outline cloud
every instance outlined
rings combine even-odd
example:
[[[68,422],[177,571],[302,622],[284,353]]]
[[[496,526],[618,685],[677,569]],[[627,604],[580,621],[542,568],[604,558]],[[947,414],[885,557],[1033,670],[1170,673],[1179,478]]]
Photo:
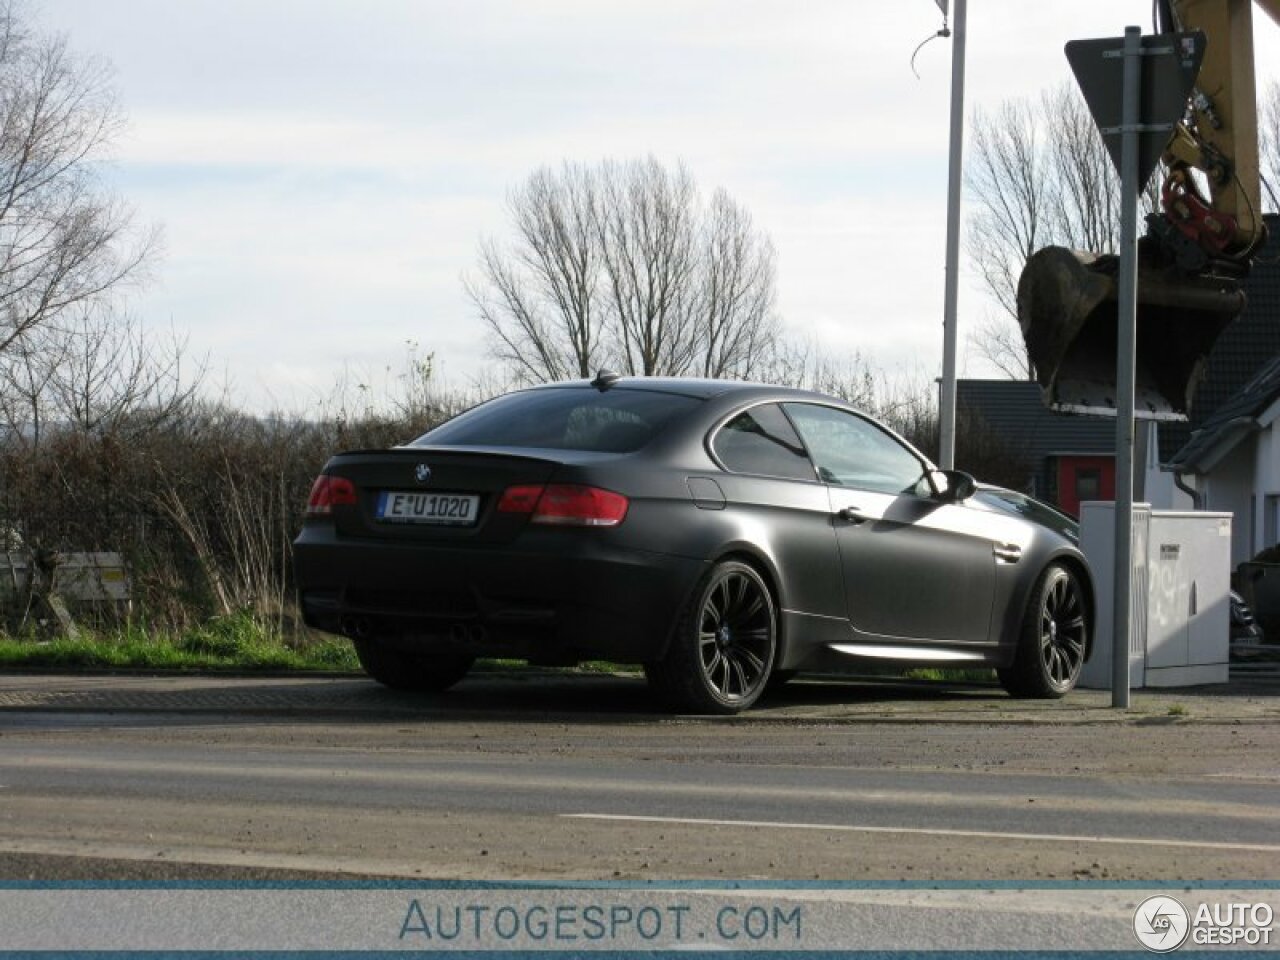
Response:
[[[505,232],[504,196],[538,165],[651,155],[665,162],[686,161],[703,190],[725,187],[773,238],[779,252],[779,306],[787,321],[837,350],[861,349],[877,361],[937,364],[939,356],[951,42],[937,39],[919,51],[917,80],[908,66],[913,49],[942,24],[933,2],[853,3],[844,0],[656,0],[634,5],[581,0],[289,0],[174,3],[170,0],[60,0],[39,12],[48,25],[69,31],[73,48],[113,60],[132,129],[117,145],[112,177],[143,218],[164,224],[168,254],[155,285],[133,304],[139,314],[190,330],[193,349],[207,350],[243,384],[244,403],[279,403],[279,392],[298,390],[303,402],[352,362],[387,366],[412,338],[437,351],[441,366],[461,376],[484,368],[483,340],[458,277],[473,266],[480,237]],[[1088,0],[1066,6],[993,0],[970,5],[966,91],[970,109],[1071,81],[1061,47],[1075,37],[1113,35],[1149,16],[1147,5]],[[1264,79],[1280,68],[1280,29],[1258,16],[1258,59]],[[990,308],[962,273],[962,327]]]

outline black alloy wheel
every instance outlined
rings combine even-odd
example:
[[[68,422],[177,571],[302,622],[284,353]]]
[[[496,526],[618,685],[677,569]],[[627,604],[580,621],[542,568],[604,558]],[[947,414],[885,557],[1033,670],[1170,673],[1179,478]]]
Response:
[[[646,673],[654,687],[677,709],[700,713],[735,714],[754,704],[768,684],[777,652],[777,618],[775,604],[767,584],[753,567],[739,561],[724,561],[713,567],[683,615],[664,661],[646,666]]]
[[[1060,698],[1075,686],[1085,660],[1089,633],[1089,618],[1084,592],[1075,574],[1068,567],[1052,563],[1041,576],[1034,589],[1024,620],[1014,663],[1007,669],[998,671],[1002,685],[1014,696],[1036,698]]]

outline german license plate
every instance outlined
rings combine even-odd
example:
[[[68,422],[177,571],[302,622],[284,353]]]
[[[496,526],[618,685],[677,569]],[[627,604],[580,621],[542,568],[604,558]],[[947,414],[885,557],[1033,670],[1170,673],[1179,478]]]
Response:
[[[389,491],[380,491],[375,512],[376,519],[385,522],[465,526],[474,525],[478,514],[479,496],[438,492],[404,491]]]

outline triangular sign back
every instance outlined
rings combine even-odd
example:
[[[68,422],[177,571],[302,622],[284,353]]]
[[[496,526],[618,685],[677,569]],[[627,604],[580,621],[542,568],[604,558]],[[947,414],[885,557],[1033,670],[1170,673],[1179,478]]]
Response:
[[[1201,31],[1141,36],[1138,173],[1140,185],[1145,185],[1156,166],[1177,122],[1183,118],[1204,56],[1206,37]],[[1123,92],[1124,41],[1122,37],[1071,41],[1065,47],[1066,56],[1116,169],[1120,170]]]

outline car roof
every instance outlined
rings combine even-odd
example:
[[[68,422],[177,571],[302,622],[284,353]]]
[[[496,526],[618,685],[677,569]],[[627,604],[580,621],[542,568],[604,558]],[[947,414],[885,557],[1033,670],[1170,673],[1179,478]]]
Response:
[[[626,389],[679,394],[705,400],[728,395],[736,395],[744,397],[781,395],[821,399],[838,402],[835,398],[799,389],[752,382],[689,377],[643,377],[623,376],[605,386],[605,390]],[[575,389],[599,389],[594,381],[574,380],[538,385],[532,390]]]

